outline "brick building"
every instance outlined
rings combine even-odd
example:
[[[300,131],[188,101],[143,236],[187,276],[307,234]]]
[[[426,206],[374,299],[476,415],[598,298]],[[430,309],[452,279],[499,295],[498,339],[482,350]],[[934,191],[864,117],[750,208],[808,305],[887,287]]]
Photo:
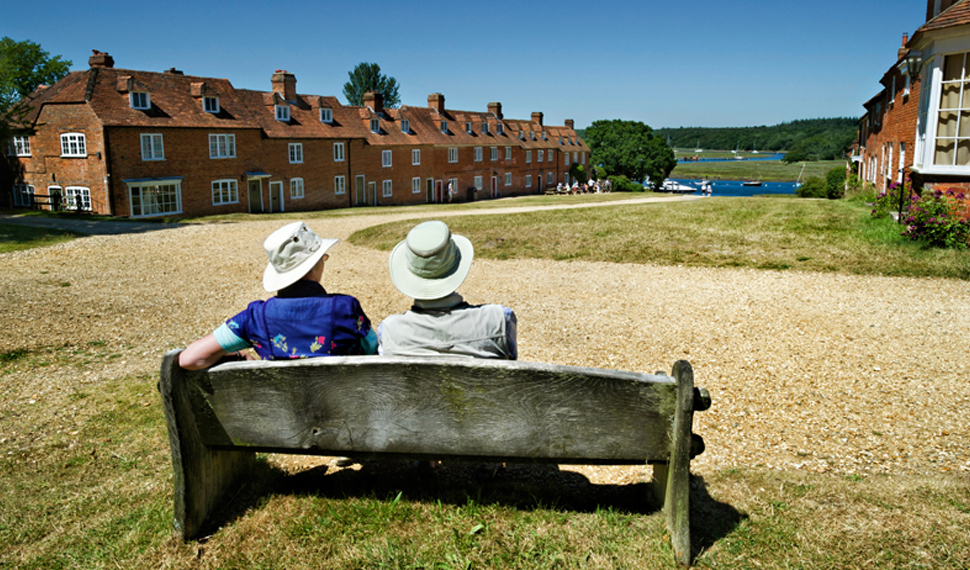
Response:
[[[568,180],[572,163],[588,164],[589,148],[576,136],[571,119],[563,126],[545,126],[541,112],[524,121],[504,118],[501,103],[490,103],[483,112],[446,109],[444,95],[433,93],[424,107],[384,108],[380,94],[367,93],[363,106],[344,106],[335,97],[298,94],[295,75],[279,69],[272,75],[270,92],[237,89],[226,79],[187,76],[175,69],[159,72],[116,69],[111,55],[95,51],[89,61],[89,70],[73,72],[53,86],[39,88],[29,99],[28,125],[9,142],[8,151],[19,175],[11,187],[1,189],[15,206],[28,206],[32,196],[60,195],[67,206],[102,214],[130,217],[203,215],[242,212],[305,211],[366,205],[395,205],[445,201],[449,181],[463,200],[537,193]]]
[[[914,189],[970,189],[970,0],[927,0],[926,22],[908,39],[905,35],[894,64],[881,79],[882,90],[865,104],[866,113],[860,120],[859,149],[854,159],[858,164],[860,176],[882,191],[893,182],[901,182],[910,177]]]

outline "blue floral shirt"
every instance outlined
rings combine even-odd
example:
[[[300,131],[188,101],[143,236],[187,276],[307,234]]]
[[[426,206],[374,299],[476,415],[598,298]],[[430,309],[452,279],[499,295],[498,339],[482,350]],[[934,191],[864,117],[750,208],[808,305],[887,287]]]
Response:
[[[253,347],[262,359],[288,359],[324,356],[374,354],[376,350],[376,336],[357,299],[349,295],[328,294],[318,282],[302,280],[278,292],[276,296],[265,301],[254,301],[243,311],[231,318],[213,333],[222,348],[228,352]]]

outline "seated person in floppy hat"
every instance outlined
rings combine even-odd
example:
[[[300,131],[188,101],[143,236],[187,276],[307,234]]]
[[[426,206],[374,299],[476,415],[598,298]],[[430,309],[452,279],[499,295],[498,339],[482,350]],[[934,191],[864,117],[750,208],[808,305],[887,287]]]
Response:
[[[200,369],[209,367],[231,352],[253,347],[261,359],[287,359],[324,356],[374,354],[377,346],[376,336],[357,299],[351,296],[327,293],[321,283],[328,250],[338,239],[322,239],[302,222],[293,222],[273,232],[263,244],[269,260],[263,276],[264,287],[268,292],[277,291],[277,295],[265,301],[253,301],[246,309],[230,319],[212,333],[190,344],[179,356],[180,367],[187,369]]]
[[[378,327],[379,353],[385,355],[414,356],[449,354],[482,358],[517,359],[516,332],[516,317],[511,309],[495,304],[471,306],[456,291],[468,275],[474,255],[474,249],[468,238],[452,234],[446,224],[439,220],[420,223],[409,232],[406,239],[395,246],[389,258],[390,277],[397,289],[415,300],[412,308],[403,314],[388,316]]]

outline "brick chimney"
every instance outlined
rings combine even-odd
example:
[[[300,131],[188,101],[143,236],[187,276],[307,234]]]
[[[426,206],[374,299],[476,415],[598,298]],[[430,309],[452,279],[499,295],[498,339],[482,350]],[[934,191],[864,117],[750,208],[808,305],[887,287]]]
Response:
[[[533,112],[531,116],[532,118],[532,122],[536,123],[541,127],[543,124],[543,113],[541,112]]]
[[[381,92],[367,91],[363,96],[363,102],[364,106],[368,107],[375,113],[379,115],[383,115],[383,96]]]
[[[495,116],[498,119],[503,119],[502,108],[502,104],[499,102],[490,102],[488,105],[488,112]]]
[[[285,70],[278,69],[272,76],[272,92],[280,94],[285,101],[296,101],[297,97],[296,92],[296,79],[294,75]]]
[[[909,39],[908,34],[904,33],[902,37],[902,43],[901,47],[897,50],[897,61],[903,59],[908,51],[906,45]]]
[[[433,93],[428,96],[428,104],[429,108],[434,109],[439,115],[443,115],[445,112],[445,98],[443,94],[439,93]]]
[[[113,58],[107,53],[96,50],[92,50],[93,54],[89,58],[89,66],[92,68],[98,67],[113,68],[114,64]]]
[[[574,130],[574,120],[572,119],[566,119],[564,123],[564,124],[567,129]]]

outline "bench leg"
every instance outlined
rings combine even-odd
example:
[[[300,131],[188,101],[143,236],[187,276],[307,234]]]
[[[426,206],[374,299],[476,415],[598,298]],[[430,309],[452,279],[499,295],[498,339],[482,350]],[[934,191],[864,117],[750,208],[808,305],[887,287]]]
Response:
[[[672,446],[669,464],[655,467],[655,473],[660,472],[660,476],[664,481],[664,509],[666,525],[670,535],[676,561],[683,566],[691,566],[691,554],[689,508],[689,471],[693,406],[693,375],[691,365],[686,361],[677,361],[673,369],[673,377],[678,381],[677,402],[672,425],[671,442]]]
[[[184,541],[200,537],[210,527],[212,514],[222,507],[227,496],[235,490],[235,485],[239,478],[251,470],[256,463],[256,454],[252,452],[212,450],[203,444],[190,403],[189,385],[186,381],[186,372],[178,366],[178,355],[181,350],[173,350],[163,358],[159,386],[164,405],[174,472],[174,502],[175,526]]]

